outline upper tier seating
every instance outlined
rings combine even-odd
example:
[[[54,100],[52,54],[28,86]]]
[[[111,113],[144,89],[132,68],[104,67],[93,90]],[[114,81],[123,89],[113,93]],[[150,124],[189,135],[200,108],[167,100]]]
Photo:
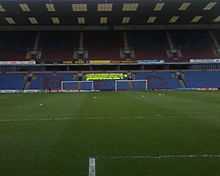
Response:
[[[166,51],[166,50],[168,47],[168,45],[166,39],[165,33],[160,31],[153,32],[151,31],[148,32],[144,31],[140,31],[136,32],[128,32],[128,45],[135,50],[135,54],[136,58],[141,59],[162,59],[167,58]]]
[[[212,42],[209,36],[207,31],[171,31],[170,33],[172,37],[174,45],[179,49],[181,50],[183,58],[192,59],[190,58],[199,59],[203,59],[216,58],[213,47]]]
[[[54,61],[72,60],[73,57],[73,53],[74,49],[78,48],[79,38],[79,33],[69,32],[41,32],[39,49],[42,51],[42,56],[43,60]]]
[[[121,33],[117,32],[89,32],[85,33],[85,38],[84,40],[85,44],[85,48],[88,49],[89,58],[92,59],[97,60],[101,59],[102,60],[107,59],[111,60],[112,59],[119,59],[120,57],[120,49],[122,46],[123,42]]]
[[[219,44],[220,44],[220,32],[218,30],[214,30],[216,31],[213,31],[213,33]]]
[[[205,59],[218,58],[218,56],[213,43],[207,31],[169,31],[175,49],[180,49],[181,56],[177,56],[171,57],[167,54],[167,50],[169,50],[169,46],[165,31],[131,31],[127,32],[128,48],[135,50],[135,58],[139,60],[150,60],[154,59],[159,60],[165,60],[166,62],[181,61],[189,61],[189,59]],[[55,63],[69,60],[73,60],[74,50],[79,49],[80,37],[80,32],[69,32],[64,31],[60,32],[41,32],[38,46],[38,50],[41,51],[41,58],[40,62],[50,62]],[[124,48],[123,32],[95,31],[97,32],[84,32],[84,36],[83,45],[84,49],[88,51],[88,58],[91,60],[123,60],[120,57],[120,49]],[[9,60],[13,61],[26,59],[27,52],[33,50],[37,34],[36,32],[0,32],[0,60]],[[220,44],[220,35],[218,31],[213,32]]]
[[[37,33],[31,32],[0,32],[0,60],[8,60],[12,61],[21,60],[25,60],[25,56],[26,58],[27,51],[32,50],[32,49],[34,46],[34,42],[35,34]]]

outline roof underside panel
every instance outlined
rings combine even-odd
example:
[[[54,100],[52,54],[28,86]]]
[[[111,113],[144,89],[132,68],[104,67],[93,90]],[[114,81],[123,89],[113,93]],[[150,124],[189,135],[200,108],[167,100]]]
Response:
[[[0,0],[0,28],[7,28],[12,25],[14,28],[19,27],[33,27],[30,21],[30,17],[35,18],[35,24],[36,29],[42,27],[48,26],[56,28],[58,26],[62,26],[74,28],[80,26],[85,26],[85,28],[89,26],[95,26],[111,28],[124,28],[134,26],[137,28],[148,28],[163,26],[175,27],[180,25],[191,26],[203,26],[217,28],[220,26],[220,0],[190,0],[186,1],[182,0],[111,0]],[[100,23],[102,17],[105,17],[107,23]],[[83,23],[79,24],[79,18],[83,17]],[[124,17],[129,19],[126,23],[122,22]],[[11,23],[6,19],[10,18]],[[59,19],[55,21],[51,18]]]

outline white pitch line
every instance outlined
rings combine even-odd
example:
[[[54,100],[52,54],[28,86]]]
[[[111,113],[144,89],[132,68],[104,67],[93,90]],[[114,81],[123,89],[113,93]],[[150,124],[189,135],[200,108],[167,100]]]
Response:
[[[90,157],[89,160],[89,172],[88,176],[96,176],[96,159],[94,157]]]
[[[65,117],[67,118],[63,117],[65,118],[46,118],[32,119],[0,119],[0,123],[4,123],[5,121],[5,123],[10,122],[8,123],[13,122],[29,122],[44,121],[58,121],[69,120],[73,120],[77,118],[71,118]]]
[[[45,118],[33,119],[29,118],[19,119],[0,119],[0,123],[5,123],[22,122],[29,122],[46,121],[58,121],[75,120],[110,120],[118,117],[114,117],[95,117],[90,116],[86,117],[57,117]],[[125,117],[121,116],[123,117],[119,117],[118,118],[118,119],[122,120],[131,119],[136,120],[140,120],[146,118],[143,116],[129,117],[123,116]]]
[[[62,116],[50,116],[40,117],[37,119],[28,118],[28,117],[22,119],[16,118],[13,119],[12,117],[8,119],[0,119],[0,123],[8,123],[25,122],[30,122],[47,121],[59,121],[76,120],[110,120],[114,119],[113,120],[117,119],[122,120],[143,120],[148,118],[147,115],[139,115],[131,117],[125,116],[98,116],[100,117],[94,116],[82,116],[82,117],[74,115],[69,115],[65,116],[66,115]],[[155,117],[164,118],[164,119],[169,118],[177,118],[173,116],[165,116],[167,117],[157,114],[151,117],[154,117],[153,119],[157,119]]]
[[[97,158],[110,159],[116,160],[121,159],[173,159],[171,158],[176,159],[183,159],[192,158],[196,159],[201,158],[205,159],[208,158],[220,158],[220,154],[189,154],[191,155],[184,154],[180,155],[176,154],[176,155],[174,154],[172,155],[136,155],[120,156],[97,156]]]

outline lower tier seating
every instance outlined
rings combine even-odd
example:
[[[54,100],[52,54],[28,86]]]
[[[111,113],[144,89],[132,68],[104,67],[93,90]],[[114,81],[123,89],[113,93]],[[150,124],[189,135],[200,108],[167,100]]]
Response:
[[[134,73],[135,79],[140,80],[147,80],[149,89],[171,89],[194,88],[220,88],[220,71],[185,71],[181,72],[177,71],[157,71],[153,72],[138,72]],[[61,89],[61,81],[75,81],[77,77],[75,72],[48,72],[36,73],[0,73],[0,90],[13,89],[20,90],[24,89],[53,90],[53,89],[57,90]],[[99,85],[100,89],[105,90],[110,90],[114,89],[114,81],[105,82],[105,83],[101,82],[97,82],[96,85]]]

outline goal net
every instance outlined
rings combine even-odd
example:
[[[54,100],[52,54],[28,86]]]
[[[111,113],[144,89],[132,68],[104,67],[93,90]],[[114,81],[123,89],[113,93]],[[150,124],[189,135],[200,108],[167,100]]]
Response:
[[[94,82],[92,81],[62,81],[61,84],[61,90],[64,91],[89,91],[87,92],[92,91],[94,90]]]
[[[115,83],[115,91],[127,91],[131,90],[138,91],[146,91],[148,88],[148,84],[147,80],[116,80]]]

